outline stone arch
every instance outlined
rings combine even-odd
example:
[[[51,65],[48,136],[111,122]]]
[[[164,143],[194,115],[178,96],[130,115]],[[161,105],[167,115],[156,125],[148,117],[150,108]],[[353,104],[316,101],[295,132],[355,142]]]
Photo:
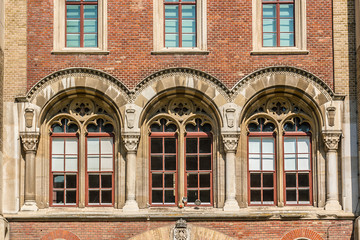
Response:
[[[79,240],[81,239],[74,234],[68,231],[64,230],[56,230],[54,231],[49,233],[41,238],[41,240],[55,240],[59,239],[70,240]]]
[[[302,239],[317,240],[324,240],[318,233],[309,229],[295,229],[285,234],[281,239],[282,240],[298,240]]]

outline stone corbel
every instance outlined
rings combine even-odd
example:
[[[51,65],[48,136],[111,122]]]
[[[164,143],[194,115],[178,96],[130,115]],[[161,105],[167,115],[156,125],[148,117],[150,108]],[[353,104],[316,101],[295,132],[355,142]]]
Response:
[[[340,138],[342,134],[342,132],[340,131],[323,131],[322,133],[324,142],[326,147],[328,151],[337,151],[339,142],[340,142]]]
[[[36,152],[38,144],[39,133],[35,132],[21,132],[20,135],[23,147],[25,151],[25,152],[32,151]]]
[[[126,148],[127,152],[136,152],[137,150],[138,145],[140,136],[140,133],[135,132],[133,133],[123,133],[122,136],[125,148]]]
[[[224,146],[225,152],[234,152],[236,151],[239,139],[239,133],[235,132],[232,132],[228,133],[222,133],[222,135]]]

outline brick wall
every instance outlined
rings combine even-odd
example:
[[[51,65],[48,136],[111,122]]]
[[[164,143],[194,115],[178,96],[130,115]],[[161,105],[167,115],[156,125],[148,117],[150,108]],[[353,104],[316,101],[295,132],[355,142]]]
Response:
[[[217,222],[213,221],[193,222],[188,222],[189,226],[203,227],[220,232],[236,239],[244,239],[248,240],[253,239],[279,240],[286,236],[299,234],[307,231],[324,239],[331,240],[347,240],[351,239],[353,226],[353,221],[345,220],[305,220],[301,221],[227,221]],[[166,226],[174,226],[176,222],[159,222],[148,221],[144,222],[10,222],[10,239],[14,240],[21,239],[40,239],[43,237],[51,235],[52,232],[56,231],[61,234],[74,237],[68,239],[76,239],[74,235],[81,239],[127,239],[143,232]]]
[[[311,52],[307,55],[282,55],[258,56],[250,55],[252,48],[252,1],[207,0],[207,11],[208,49],[211,54],[204,56],[154,55],[150,54],[153,49],[153,8],[152,1],[144,0],[108,0],[108,43],[109,55],[51,55],[53,40],[53,1],[49,0],[44,1],[28,0],[28,89],[45,76],[58,70],[70,67],[87,67],[102,70],[114,76],[131,88],[146,76],[159,70],[172,67],[189,67],[204,71],[216,77],[230,87],[241,78],[257,69],[269,66],[282,65],[288,65],[297,67],[307,70],[323,79],[328,85],[333,86],[332,17],[332,0],[307,1],[307,49]]]

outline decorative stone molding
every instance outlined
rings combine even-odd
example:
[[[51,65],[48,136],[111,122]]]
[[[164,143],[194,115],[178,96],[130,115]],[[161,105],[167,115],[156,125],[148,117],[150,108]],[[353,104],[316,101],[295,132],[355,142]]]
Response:
[[[34,115],[34,109],[32,108],[26,108],[25,111],[25,115],[24,113],[25,118],[25,122],[26,128],[32,128]]]
[[[127,151],[130,152],[136,152],[137,150],[138,145],[140,136],[140,133],[136,132],[132,132],[130,133],[123,133],[122,136],[124,143],[124,145]]]
[[[187,228],[187,224],[185,220],[181,218],[176,222],[175,227],[173,233],[174,236],[173,237],[174,240],[189,240],[190,238],[190,229]]]
[[[234,108],[227,108],[225,111],[226,119],[227,123],[227,127],[229,128],[233,128],[235,124],[235,117],[236,109]]]
[[[336,151],[338,148],[338,143],[340,142],[340,138],[342,134],[342,132],[340,131],[323,131],[322,133],[324,142],[326,147],[328,150],[329,151]]]
[[[235,152],[238,144],[239,138],[239,133],[237,132],[234,132],[230,133],[222,133],[222,135],[224,146],[226,152]]]
[[[31,151],[36,151],[37,149],[38,139],[40,134],[37,132],[21,132],[20,135],[23,147],[26,152]]]
[[[125,114],[127,125],[128,128],[131,129],[134,127],[135,119],[135,109],[127,109],[126,112],[126,116]]]
[[[330,127],[334,126],[335,116],[335,114],[336,108],[332,106],[330,107],[329,107],[326,109],[327,111],[328,122],[329,126],[332,126]]]

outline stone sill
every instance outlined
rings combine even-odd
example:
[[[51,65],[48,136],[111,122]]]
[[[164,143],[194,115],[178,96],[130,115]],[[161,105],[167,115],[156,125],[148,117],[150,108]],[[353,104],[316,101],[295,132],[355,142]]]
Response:
[[[165,48],[157,51],[152,51],[151,54],[154,55],[208,55],[209,53],[209,51],[201,50],[197,48],[193,49],[191,48],[185,49],[187,48],[168,48],[170,49]]]
[[[53,50],[51,53],[51,54],[56,55],[72,55],[78,54],[97,55],[108,55],[109,53],[109,51],[105,51],[98,48],[64,48],[66,49],[58,50]]]
[[[80,209],[58,208],[41,209],[36,212],[20,212],[13,214],[4,214],[3,216],[9,221],[71,221],[97,221],[101,220],[114,221],[145,221],[176,220],[180,218],[196,221],[200,220],[225,221],[241,221],[252,220],[252,221],[277,220],[355,220],[355,215],[351,213],[346,213],[342,211],[333,211],[335,212],[326,211],[322,208],[308,207],[286,208],[263,209],[256,207],[249,207],[246,209],[242,209],[236,212],[225,212],[220,208],[203,208],[199,209],[189,208],[180,209],[176,208],[156,208],[142,209],[138,212],[125,212],[121,209],[97,208],[84,208]]]
[[[308,50],[290,49],[282,49],[270,48],[272,49],[267,49],[255,50],[251,52],[251,55],[308,55],[309,53],[309,51]]]

